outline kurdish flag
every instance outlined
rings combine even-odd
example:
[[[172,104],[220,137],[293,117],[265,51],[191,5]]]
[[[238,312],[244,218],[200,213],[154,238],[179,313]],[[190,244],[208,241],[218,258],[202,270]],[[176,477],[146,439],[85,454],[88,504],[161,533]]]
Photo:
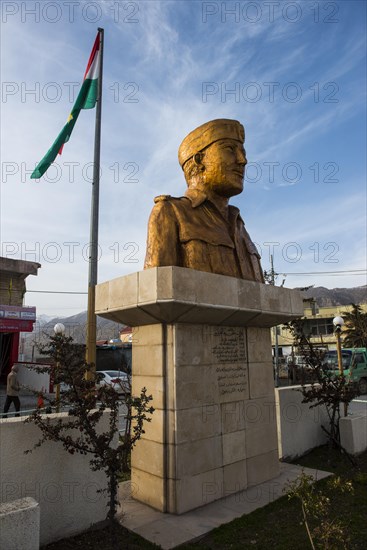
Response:
[[[97,100],[98,90],[98,79],[101,59],[100,44],[100,32],[98,32],[89,59],[84,76],[84,80],[74,105],[65,125],[59,134],[51,147],[32,173],[31,179],[38,179],[43,175],[54,161],[57,155],[62,153],[64,144],[68,141],[78,117],[81,109],[89,109],[94,108]]]

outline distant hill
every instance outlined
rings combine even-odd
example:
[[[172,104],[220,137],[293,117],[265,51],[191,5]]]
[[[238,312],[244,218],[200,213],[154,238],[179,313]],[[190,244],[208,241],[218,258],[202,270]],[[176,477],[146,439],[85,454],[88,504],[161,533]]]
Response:
[[[69,317],[56,317],[45,323],[40,324],[36,323],[36,329],[38,328],[42,333],[49,334],[54,332],[54,326],[58,323],[62,323],[65,327],[65,335],[73,337],[74,341],[82,343],[85,342],[87,318],[87,312],[85,311]],[[97,316],[97,340],[105,340],[119,337],[119,332],[125,325],[120,324]]]
[[[351,303],[358,304],[367,303],[367,285],[350,288],[340,288],[328,289],[324,287],[314,287],[304,292],[305,297],[310,298],[314,298],[320,307],[324,307],[343,306],[353,304]]]
[[[47,321],[41,316],[36,320],[33,333],[24,333],[24,360],[31,360],[32,356],[35,360],[39,355],[36,346],[39,343],[45,343],[49,335],[54,334],[54,326],[58,323],[62,323],[65,327],[65,336],[72,336],[76,343],[85,343],[86,337],[87,311],[68,317],[56,317]],[[126,326],[97,316],[97,340],[107,340],[119,338],[120,329]]]

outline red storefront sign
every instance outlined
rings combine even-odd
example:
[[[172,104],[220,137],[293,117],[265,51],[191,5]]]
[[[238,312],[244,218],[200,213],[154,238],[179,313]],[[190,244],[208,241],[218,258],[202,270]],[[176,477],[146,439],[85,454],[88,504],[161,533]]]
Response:
[[[28,307],[4,305],[0,305],[0,332],[32,332],[33,328],[33,324],[36,320],[36,307]]]

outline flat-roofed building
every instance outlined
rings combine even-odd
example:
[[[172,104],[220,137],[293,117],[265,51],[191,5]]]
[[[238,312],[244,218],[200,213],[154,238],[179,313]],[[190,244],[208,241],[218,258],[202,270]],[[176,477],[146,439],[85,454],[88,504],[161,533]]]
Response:
[[[24,306],[24,298],[26,291],[26,278],[30,275],[38,275],[38,270],[41,266],[39,263],[0,257],[0,377],[3,382],[13,365],[18,361],[18,355],[20,332],[32,332],[34,323],[36,320],[36,308],[32,306]]]

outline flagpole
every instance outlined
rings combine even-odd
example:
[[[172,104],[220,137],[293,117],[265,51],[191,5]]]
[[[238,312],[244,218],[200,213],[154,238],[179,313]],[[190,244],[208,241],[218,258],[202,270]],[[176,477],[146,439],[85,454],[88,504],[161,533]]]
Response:
[[[97,283],[98,263],[98,236],[99,214],[99,191],[100,169],[101,118],[102,106],[102,85],[103,63],[104,29],[98,28],[100,36],[100,61],[98,79],[98,89],[96,107],[94,154],[93,178],[91,204],[90,235],[89,269],[88,288],[87,328],[86,345],[86,362],[91,366],[90,379],[94,378],[94,374],[96,369],[96,326],[95,303],[95,287]]]

